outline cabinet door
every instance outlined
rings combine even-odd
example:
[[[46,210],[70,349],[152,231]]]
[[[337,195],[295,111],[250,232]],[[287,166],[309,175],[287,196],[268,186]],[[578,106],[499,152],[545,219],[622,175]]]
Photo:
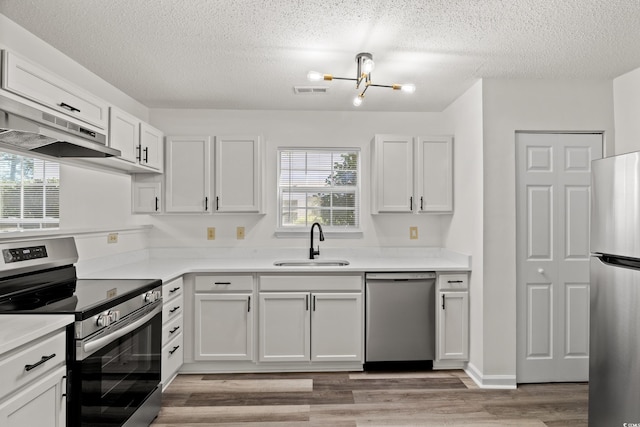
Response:
[[[194,359],[199,360],[253,360],[253,355],[253,303],[251,294],[195,294],[195,340]]]
[[[164,147],[163,143],[164,135],[161,131],[153,127],[146,123],[141,122],[140,127],[140,145],[141,149],[140,156],[140,163],[146,166],[156,169],[161,173],[163,169]]]
[[[311,356],[311,361],[353,361],[358,362],[363,360],[363,326],[362,293],[315,293],[311,295],[312,301],[311,325],[312,329]]]
[[[130,114],[110,106],[109,121],[109,145],[110,147],[121,151],[121,159],[134,163],[136,163],[139,157],[140,133],[139,135],[140,120]]]
[[[62,366],[55,371],[5,400],[0,406],[0,425],[4,427],[22,427],[27,426],[50,427],[64,427],[66,423],[66,367]]]
[[[8,51],[4,51],[4,60],[2,78],[2,87],[7,90],[82,121],[96,126],[101,129],[107,129],[108,121],[108,107],[106,102],[81,89],[41,67]]]
[[[261,175],[262,171],[261,162],[260,138],[255,136],[246,137],[240,136],[216,137],[215,148],[215,178],[216,212],[253,212],[257,213],[261,211]]]
[[[159,213],[161,210],[161,182],[158,180],[147,180],[138,176],[134,176],[132,187],[133,194],[132,201],[132,211],[135,213]]]
[[[468,321],[468,292],[440,292],[438,302],[438,359],[445,359],[468,360],[468,332],[469,328]]]
[[[167,212],[211,212],[210,186],[211,144],[210,136],[203,137],[171,137],[167,138],[166,153],[167,158],[165,175],[166,183],[166,191],[165,206]]]
[[[310,361],[310,293],[289,292],[260,293],[259,322],[260,327],[259,342],[259,361],[264,362],[272,361],[276,362],[287,361]]]
[[[413,149],[413,138],[406,136],[384,135],[376,135],[373,145],[372,168],[373,185],[372,200],[372,213],[401,212],[411,213],[415,204],[414,196]]]
[[[453,171],[452,138],[445,136],[440,137],[429,137],[417,138],[415,163],[416,175],[416,205],[419,212],[451,212],[453,208]]]

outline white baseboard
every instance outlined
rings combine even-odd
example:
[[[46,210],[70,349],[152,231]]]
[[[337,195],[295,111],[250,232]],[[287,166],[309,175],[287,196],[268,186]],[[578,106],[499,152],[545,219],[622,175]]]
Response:
[[[514,375],[484,375],[471,363],[467,363],[465,372],[480,388],[491,389],[517,389],[516,376]]]

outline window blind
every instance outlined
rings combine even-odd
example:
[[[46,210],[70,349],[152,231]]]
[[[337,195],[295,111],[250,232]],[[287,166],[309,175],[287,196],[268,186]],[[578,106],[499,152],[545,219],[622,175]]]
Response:
[[[278,188],[279,210],[279,227],[284,228],[305,228],[318,221],[322,226],[337,229],[355,229],[359,227],[360,204],[359,189],[359,177],[360,173],[359,150],[354,149],[342,150],[310,149],[279,149],[279,171]]]
[[[0,152],[0,231],[7,231],[28,229],[55,228],[59,227],[59,163],[35,158],[30,158],[8,153]]]

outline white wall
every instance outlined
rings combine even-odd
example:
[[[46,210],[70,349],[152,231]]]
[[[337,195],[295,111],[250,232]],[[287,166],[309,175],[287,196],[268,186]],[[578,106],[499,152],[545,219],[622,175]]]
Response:
[[[484,148],[483,152],[484,190],[483,214],[484,218],[483,337],[483,374],[487,376],[516,376],[516,265],[515,132],[521,130],[544,131],[605,131],[605,152],[611,154],[613,150],[613,89],[611,80],[595,81],[565,80],[488,80],[483,81]]]
[[[470,362],[477,370],[482,371],[483,359],[483,235],[483,114],[482,106],[483,84],[480,80],[448,107],[444,112],[451,122],[455,130],[454,149],[454,214],[443,221],[443,245],[449,249],[472,255],[472,271],[470,279]]]
[[[153,223],[154,229],[150,235],[151,246],[263,247],[268,246],[295,247],[308,248],[307,237],[295,239],[273,237],[277,220],[276,201],[277,147],[293,146],[360,147],[361,151],[362,180],[361,187],[362,222],[363,239],[327,239],[322,247],[407,246],[442,246],[441,224],[442,216],[418,215],[370,215],[370,142],[375,133],[386,133],[415,135],[452,134],[452,127],[448,125],[442,113],[380,113],[356,112],[265,111],[180,110],[166,109],[153,109],[150,113],[150,122],[170,135],[260,134],[266,143],[265,157],[266,175],[266,215],[180,215],[144,216],[138,220]],[[210,226],[216,226],[216,241],[206,241],[206,228]],[[246,240],[235,240],[236,226],[246,227]],[[409,226],[419,226],[419,240],[409,240]]]
[[[640,150],[640,67],[614,79],[613,84],[615,129],[616,135],[615,154],[621,154]]]
[[[0,13],[0,48],[10,50],[46,68],[56,74],[112,104],[146,121],[148,120],[148,111],[147,107],[135,100],[73,60],[55,48],[18,25]]]

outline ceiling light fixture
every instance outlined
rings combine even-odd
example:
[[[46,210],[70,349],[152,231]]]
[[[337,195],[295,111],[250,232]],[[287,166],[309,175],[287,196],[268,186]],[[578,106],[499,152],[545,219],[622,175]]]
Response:
[[[416,88],[414,84],[399,84],[385,85],[373,84],[371,78],[371,73],[374,68],[375,64],[370,53],[363,52],[356,55],[355,59],[357,64],[356,78],[336,77],[330,74],[324,74],[314,71],[310,71],[307,75],[308,80],[313,82],[323,80],[327,81],[338,80],[347,80],[356,82],[356,89],[360,89],[361,85],[364,85],[364,89],[353,99],[353,105],[357,107],[361,105],[364,99],[365,94],[369,87],[384,87],[402,91],[408,93],[414,93]]]

